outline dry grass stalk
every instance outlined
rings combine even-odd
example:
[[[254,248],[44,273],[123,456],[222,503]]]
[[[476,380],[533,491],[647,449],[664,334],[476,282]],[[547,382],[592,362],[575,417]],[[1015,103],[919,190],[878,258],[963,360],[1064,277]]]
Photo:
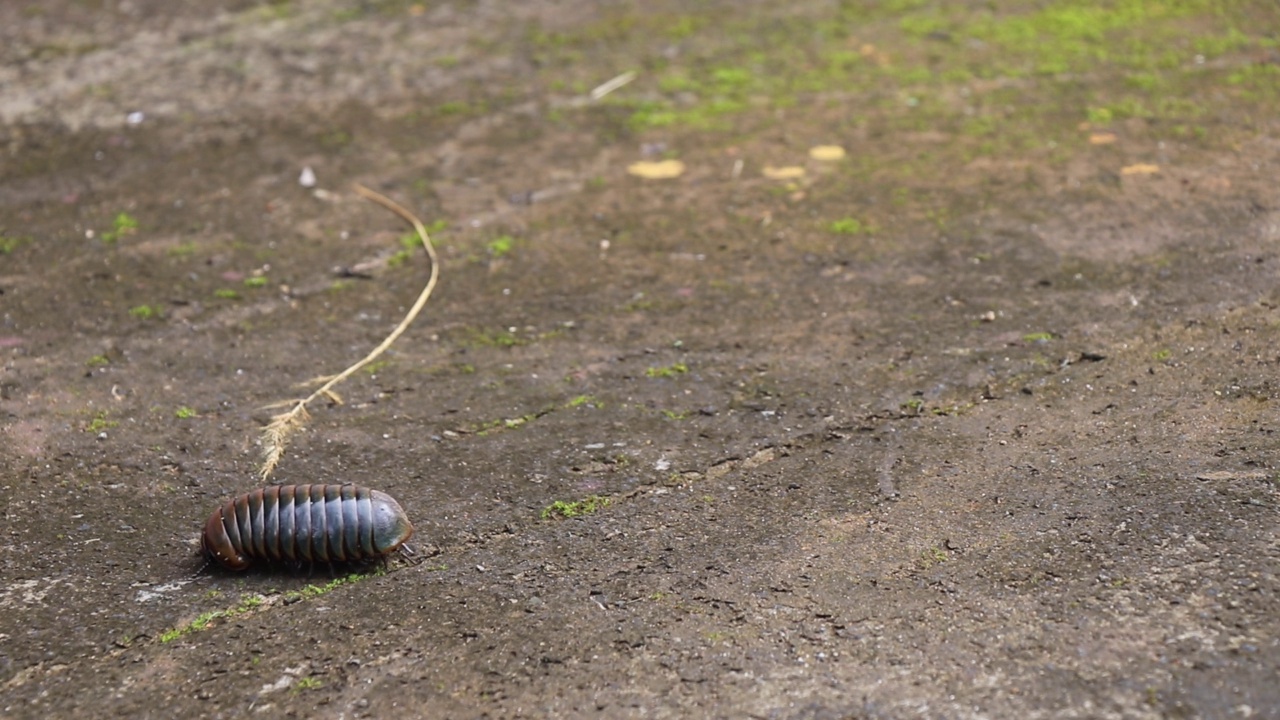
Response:
[[[396,328],[376,347],[362,359],[336,375],[323,378],[323,384],[304,399],[279,404],[293,406],[288,411],[274,416],[263,431],[263,458],[260,474],[263,481],[267,480],[283,456],[289,436],[304,425],[309,416],[307,405],[319,397],[323,396],[337,403],[342,402],[332,388],[372,361],[389,348],[414,320],[425,305],[437,283],[439,275],[439,262],[427,232],[421,221],[408,210],[383,195],[357,184],[354,189],[358,194],[391,210],[411,224],[419,236],[429,257],[431,265],[429,280],[416,301]]]

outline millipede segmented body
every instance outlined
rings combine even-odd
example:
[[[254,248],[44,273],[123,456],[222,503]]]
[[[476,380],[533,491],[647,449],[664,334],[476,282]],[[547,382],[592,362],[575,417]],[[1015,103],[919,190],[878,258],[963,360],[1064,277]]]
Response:
[[[207,557],[232,570],[244,570],[255,560],[295,563],[371,561],[383,558],[401,548],[412,535],[413,527],[398,502],[384,492],[352,484],[305,484],[264,487],[228,500],[209,517],[202,535],[202,548]]]

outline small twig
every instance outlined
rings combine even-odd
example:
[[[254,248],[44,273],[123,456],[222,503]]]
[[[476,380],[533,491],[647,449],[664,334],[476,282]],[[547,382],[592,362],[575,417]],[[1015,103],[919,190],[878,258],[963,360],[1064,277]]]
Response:
[[[621,74],[592,89],[589,94],[591,101],[598,101],[610,93],[628,84],[636,78],[636,72],[629,71]]]
[[[426,230],[421,221],[408,210],[381,194],[357,184],[354,190],[362,196],[393,211],[412,225],[419,236],[429,257],[431,265],[429,280],[417,300],[396,328],[376,347],[362,359],[338,374],[324,379],[324,384],[304,399],[292,403],[290,411],[274,416],[263,431],[263,463],[259,474],[264,482],[282,458],[289,435],[304,424],[309,417],[306,406],[321,395],[340,403],[340,399],[332,388],[375,359],[393,344],[414,320],[426,303],[437,283],[439,275],[439,264],[437,255]]]

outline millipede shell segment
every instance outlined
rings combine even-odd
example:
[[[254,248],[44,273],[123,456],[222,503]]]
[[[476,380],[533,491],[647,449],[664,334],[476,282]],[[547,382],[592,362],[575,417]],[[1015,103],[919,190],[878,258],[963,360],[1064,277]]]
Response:
[[[265,487],[228,500],[208,518],[202,536],[202,546],[206,556],[231,570],[244,570],[255,560],[294,563],[370,561],[382,558],[397,550],[412,536],[413,528],[402,508],[392,497],[383,492],[352,484],[304,484]]]

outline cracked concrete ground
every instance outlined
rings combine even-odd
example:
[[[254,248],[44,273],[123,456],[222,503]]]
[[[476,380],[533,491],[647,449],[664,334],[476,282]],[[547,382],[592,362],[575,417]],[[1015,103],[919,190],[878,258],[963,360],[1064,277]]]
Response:
[[[422,2],[53,2],[0,6],[0,533],[0,715],[7,717],[478,717],[1041,718],[1280,717],[1275,413],[1280,222],[1274,6],[1247,2],[1224,10],[1088,11],[1088,33],[1071,30],[1080,4],[774,3]],[[194,538],[221,501],[258,486],[259,428],[303,380],[345,368],[385,337],[423,286],[427,262],[399,220],[351,192],[356,181],[403,201],[432,226],[442,259],[442,283],[420,319],[381,360],[338,388],[344,403],[316,406],[272,480],[358,483],[391,492],[414,519],[420,562],[352,575],[282,569],[201,573]],[[632,163],[679,158],[685,172],[668,181],[635,178]],[[637,79],[600,99],[590,89],[629,70]],[[844,147],[843,161],[813,159],[817,145]]]

